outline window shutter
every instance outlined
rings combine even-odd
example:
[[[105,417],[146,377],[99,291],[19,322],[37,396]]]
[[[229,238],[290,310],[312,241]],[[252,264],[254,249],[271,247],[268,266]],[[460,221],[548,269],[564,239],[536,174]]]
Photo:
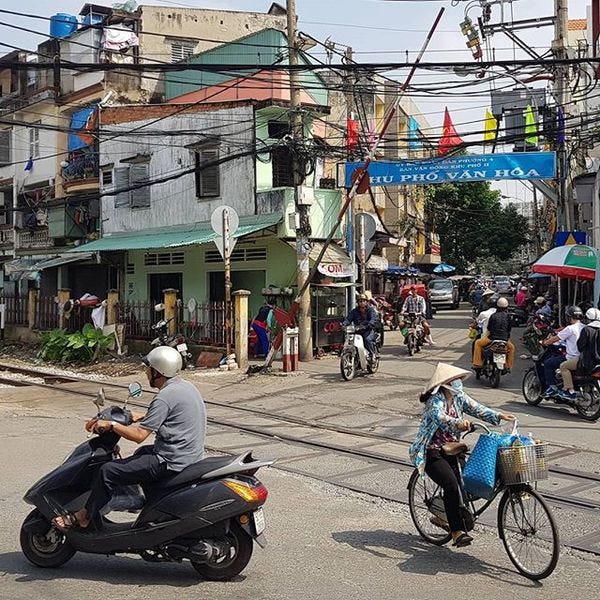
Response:
[[[150,186],[148,185],[138,189],[134,189],[130,190],[131,198],[130,208],[145,208],[150,207]],[[137,184],[149,182],[149,164],[133,164],[130,168],[130,185],[134,186]]]
[[[116,167],[114,170],[114,190],[126,190],[129,186],[129,167]],[[129,198],[130,196],[129,191],[121,191],[116,194],[114,204],[115,208],[129,206]]]
[[[219,152],[217,148],[207,148],[197,151],[196,171],[197,175],[197,194],[199,198],[208,197],[218,197],[220,194],[220,168],[219,164],[213,164],[210,166],[204,166],[219,160]]]
[[[195,44],[191,43],[177,42],[173,42],[171,45],[171,62],[174,63],[181,61],[193,55],[195,47]]]
[[[6,165],[11,163],[11,129],[0,131],[0,165]]]

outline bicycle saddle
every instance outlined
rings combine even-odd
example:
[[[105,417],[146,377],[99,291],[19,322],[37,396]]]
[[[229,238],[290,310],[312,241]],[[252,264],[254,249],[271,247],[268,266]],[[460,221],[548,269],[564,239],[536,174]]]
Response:
[[[463,442],[448,442],[441,446],[442,453],[449,456],[453,456],[461,454],[467,452],[469,448],[467,444]]]

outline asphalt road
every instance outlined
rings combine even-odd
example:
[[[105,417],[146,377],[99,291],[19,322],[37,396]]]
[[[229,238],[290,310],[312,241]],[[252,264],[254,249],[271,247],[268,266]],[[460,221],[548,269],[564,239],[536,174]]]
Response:
[[[0,600],[84,600],[108,597],[162,599],[171,595],[177,598],[215,598],[372,599],[401,597],[413,599],[481,597],[488,599],[525,598],[562,599],[570,595],[581,599],[596,598],[600,561],[589,554],[563,551],[556,573],[539,585],[517,575],[493,529],[478,526],[475,545],[459,551],[429,546],[416,535],[405,505],[376,499],[275,469],[262,470],[261,477],[271,492],[266,507],[269,545],[264,551],[257,547],[252,561],[239,580],[227,583],[201,582],[188,564],[149,564],[136,557],[109,557],[77,555],[60,570],[44,571],[29,565],[19,551],[18,534],[20,523],[30,509],[20,498],[31,483],[59,463],[73,445],[83,440],[82,421],[94,411],[87,400],[31,388],[0,389],[0,476],[3,483],[0,493]],[[402,437],[412,436],[418,421],[417,393],[439,360],[468,365],[467,311],[440,311],[433,323],[437,345],[416,357],[408,358],[397,333],[388,334],[380,373],[348,383],[341,381],[336,358],[328,357],[303,366],[301,373],[285,377],[278,374],[249,378],[239,374],[190,374],[207,398],[360,429],[388,431]],[[525,429],[556,444],[589,450],[583,468],[597,469],[596,461],[600,447],[596,424],[586,423],[565,409],[550,406],[531,409],[518,396],[521,374],[529,363],[518,359],[514,373],[503,379],[499,392],[472,381],[469,387],[474,397],[492,406],[517,413]],[[209,438],[210,446],[231,450],[233,433],[224,439],[214,430]],[[318,461],[322,470],[337,468],[338,457],[320,454]],[[569,511],[561,512],[561,527],[569,527]],[[599,515],[592,515],[588,528],[600,527]],[[273,446],[283,463],[287,450]],[[256,443],[245,435],[237,445]]]

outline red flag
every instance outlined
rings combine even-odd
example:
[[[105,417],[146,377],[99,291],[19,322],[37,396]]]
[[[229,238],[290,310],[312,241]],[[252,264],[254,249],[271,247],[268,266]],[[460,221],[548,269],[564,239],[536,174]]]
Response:
[[[438,155],[442,156],[446,154],[455,147],[463,144],[463,141],[458,134],[453,124],[447,106],[445,112],[442,137],[440,139],[438,145]]]
[[[351,116],[347,118],[347,150],[350,151],[354,150],[358,146],[359,138],[359,125],[357,120]]]

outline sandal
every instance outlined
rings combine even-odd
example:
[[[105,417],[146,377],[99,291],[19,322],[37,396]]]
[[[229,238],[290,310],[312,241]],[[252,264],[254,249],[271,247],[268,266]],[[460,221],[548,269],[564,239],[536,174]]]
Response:
[[[472,543],[473,539],[468,533],[462,532],[456,539],[453,543],[452,545],[455,547],[459,548],[468,546]]]
[[[81,528],[75,513],[71,511],[67,511],[66,513],[59,515],[52,520],[52,525],[57,529],[61,531],[72,529]],[[61,526],[57,521],[58,519],[62,519],[63,525]]]

